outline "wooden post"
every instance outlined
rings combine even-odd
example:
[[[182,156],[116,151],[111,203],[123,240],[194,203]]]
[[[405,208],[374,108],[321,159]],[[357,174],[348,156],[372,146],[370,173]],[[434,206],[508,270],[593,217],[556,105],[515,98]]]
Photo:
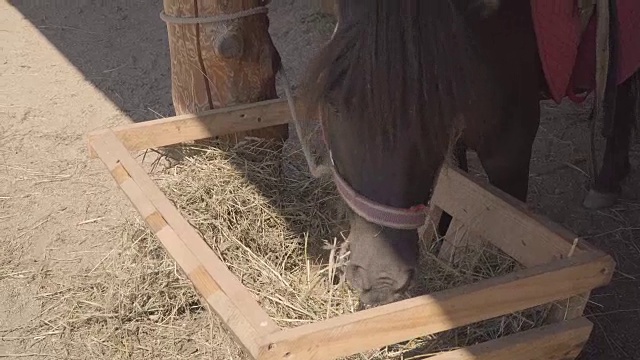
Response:
[[[216,22],[193,24],[180,24],[167,20],[167,25],[171,62],[173,103],[177,115],[200,113],[207,110],[273,99],[277,97],[275,82],[279,56],[268,31],[269,21],[267,14],[260,13],[234,19]],[[236,13],[261,6],[262,0],[223,1],[219,0],[163,0],[165,14],[171,17],[181,18],[206,17]],[[284,124],[266,128],[227,135],[222,138],[232,141],[238,140],[245,136],[250,136],[285,140],[288,136],[288,125]]]

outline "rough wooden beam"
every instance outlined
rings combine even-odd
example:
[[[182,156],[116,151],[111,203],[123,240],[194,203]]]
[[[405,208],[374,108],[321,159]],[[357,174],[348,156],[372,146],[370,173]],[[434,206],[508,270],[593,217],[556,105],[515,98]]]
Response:
[[[569,297],[608,284],[613,272],[614,262],[610,256],[599,256],[589,253],[531,268],[519,272],[432,294],[418,297],[316,323],[285,330],[268,336],[261,340],[264,345],[259,356],[264,360],[287,359],[303,359],[308,360],[331,359],[354,354],[371,349],[451,329]]]
[[[111,174],[172,257],[192,282],[199,293],[224,322],[248,353],[255,357],[258,353],[259,343],[255,339],[281,330],[253,298],[252,294],[242,284],[228,269],[192,226],[185,219],[131,156],[113,132],[107,130],[101,136],[93,138],[90,145],[100,157]]]
[[[484,185],[461,171],[452,167],[444,167],[440,173],[434,193],[431,201],[465,225],[471,231],[492,243],[524,266],[533,266],[547,263],[588,251],[603,254],[584,242],[577,241],[578,237],[559,225],[527,209],[526,205],[496,188]]]
[[[288,123],[292,118],[286,100],[276,99],[256,103],[206,111],[198,114],[189,114],[115,127],[107,131],[112,131],[128,151],[136,151],[159,147],[197,140],[264,127]],[[90,142],[94,139],[101,137],[105,130],[100,130],[89,134],[88,138]],[[97,157],[96,153],[89,147],[90,157]]]
[[[465,258],[464,262],[470,266],[475,265],[481,254],[480,251],[487,242],[476,234],[462,221],[457,218],[453,218],[449,226],[438,255],[441,260],[451,263],[455,265],[460,263],[465,256],[474,255],[474,259]]]
[[[584,318],[568,321],[530,330],[483,343],[433,356],[429,360],[569,360],[574,359],[580,354],[592,331],[593,325],[590,321]]]
[[[458,223],[462,223],[465,229],[478,239],[489,241],[525,266],[535,266],[589,251],[593,253],[603,253],[584,242],[579,240],[578,236],[555,223],[530,211],[524,204],[498,189],[481,184],[465,173],[452,167],[446,167],[441,171],[432,201],[451,214]],[[581,317],[590,297],[590,291],[553,303],[545,322],[549,323]],[[451,255],[451,249],[445,247],[445,255]]]

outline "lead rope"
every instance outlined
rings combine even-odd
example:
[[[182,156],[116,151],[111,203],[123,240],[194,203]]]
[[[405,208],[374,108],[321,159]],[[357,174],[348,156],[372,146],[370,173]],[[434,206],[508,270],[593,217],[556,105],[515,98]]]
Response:
[[[257,7],[228,14],[215,15],[204,17],[177,17],[165,14],[164,10],[160,12],[160,17],[165,23],[180,25],[189,24],[193,25],[196,24],[213,23],[230,21],[258,14],[266,14],[269,10],[267,5],[271,3],[271,0],[265,0],[261,1],[262,5]]]
[[[311,174],[315,178],[319,178],[323,176],[333,174],[333,167],[322,164],[316,164],[315,160],[313,159],[307,139],[304,138],[302,128],[296,112],[296,106],[294,98],[292,94],[292,88],[290,84],[289,79],[283,65],[281,65],[279,74],[281,74],[285,84],[284,89],[286,99],[288,103],[291,115],[302,150]],[[328,144],[326,144],[329,155],[331,159],[330,149],[328,149]]]
[[[299,141],[311,175],[315,178],[319,178],[323,176],[332,174],[335,175],[335,169],[330,147],[325,137],[323,125],[321,123],[320,125],[326,149],[329,155],[331,166],[316,163],[311,153],[309,145],[304,137],[301,125],[297,115],[295,103],[292,93],[292,87],[283,64],[281,64],[279,73],[281,73],[285,84],[284,88],[285,94]],[[330,39],[331,41],[337,33],[339,23],[337,21]]]
[[[230,21],[254,15],[268,13],[268,8],[264,6],[257,7],[229,14],[225,14],[202,17],[177,17],[168,15],[162,10],[159,17],[165,22],[170,24],[183,25],[189,24],[193,25],[198,24],[214,23]]]

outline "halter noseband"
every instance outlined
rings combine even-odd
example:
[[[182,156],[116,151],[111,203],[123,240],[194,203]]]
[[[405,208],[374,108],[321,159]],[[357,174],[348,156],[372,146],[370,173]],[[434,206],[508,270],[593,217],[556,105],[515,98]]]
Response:
[[[369,222],[382,226],[402,230],[414,230],[419,228],[425,224],[426,218],[426,206],[422,204],[414,206],[408,209],[402,208],[397,208],[378,203],[367,198],[357,193],[337,172],[332,165],[333,173],[333,178],[339,193],[348,206],[357,214]]]
[[[367,198],[356,192],[340,175],[336,169],[328,139],[324,127],[324,120],[320,125],[324,142],[329,153],[330,161],[330,169],[333,176],[333,179],[339,194],[352,211],[369,222],[386,227],[401,230],[416,230],[425,224],[427,216],[427,206],[423,204],[419,204],[408,208],[398,208],[378,203]]]

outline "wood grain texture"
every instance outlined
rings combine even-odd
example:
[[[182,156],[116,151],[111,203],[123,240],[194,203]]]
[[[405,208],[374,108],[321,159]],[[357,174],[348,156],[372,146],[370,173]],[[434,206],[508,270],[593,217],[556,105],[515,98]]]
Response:
[[[129,175],[126,171],[121,165],[117,165],[111,172],[111,174],[114,179],[118,185],[122,184],[122,183],[131,178],[130,177]]]
[[[584,318],[578,319],[538,328],[515,334],[465,348],[444,353],[428,358],[432,360],[571,360],[576,358],[581,352],[591,333],[593,325],[590,321]]]
[[[200,63],[199,45],[198,38],[199,26],[188,24],[167,24],[171,66],[172,96],[176,114],[195,113],[211,109],[207,87],[206,74]],[[164,12],[168,15],[178,17],[196,17],[196,0],[163,0]]]
[[[145,216],[145,221],[154,233],[155,234],[162,230],[167,224],[162,215],[155,211],[150,215],[146,217]]]
[[[550,324],[566,320],[576,319],[582,316],[590,298],[592,292],[587,292],[562,300],[553,303],[549,311],[545,320],[545,323]]]
[[[254,299],[251,294],[216,255],[197,232],[185,219],[130,155],[113,132],[105,131],[102,136],[93,138],[90,144],[111,173],[121,165],[131,177],[119,185],[145,220],[151,219],[153,214],[160,214],[167,224],[155,234],[165,248],[191,280],[196,288],[225,323],[240,343],[252,356],[256,356],[259,347],[256,339],[280,330]],[[157,225],[150,223],[150,227]]]
[[[449,226],[438,255],[441,260],[454,264],[459,264],[464,258],[465,264],[470,267],[474,266],[481,255],[481,251],[464,251],[467,249],[481,249],[486,243],[484,239],[473,231],[463,222],[457,218],[453,218]],[[472,255],[475,259],[468,259]]]
[[[479,183],[468,175],[452,167],[443,167],[438,178],[437,184],[431,201],[465,225],[470,230],[496,246],[525,266],[532,266],[549,263],[558,259],[564,259],[572,253],[577,255],[588,251],[603,254],[583,241],[579,241],[575,249],[573,243],[577,236],[555,223],[530,211],[523,203],[496,188]]]
[[[199,289],[200,294],[206,299],[207,299],[221,290],[215,281],[203,266],[198,266],[188,274],[189,279],[191,280],[195,287]]]
[[[420,242],[422,247],[424,251],[428,251],[432,246],[435,241],[439,240],[437,232],[438,225],[443,214],[443,210],[432,202],[431,201],[428,217],[426,222],[424,226],[419,230],[420,238]]]
[[[291,115],[286,100],[276,99],[256,103],[206,111],[198,114],[190,114],[120,126],[107,130],[99,130],[88,134],[88,142],[101,137],[107,132],[113,132],[128,151],[136,151],[165,146],[213,137],[246,130],[282,124],[286,124],[291,121]],[[89,156],[93,158],[98,156],[89,145]]]
[[[469,285],[429,295],[422,296],[292,329],[288,329],[268,336],[259,342],[266,344],[261,350],[259,358],[264,360],[281,359],[303,359],[307,360],[330,359],[345,356],[447,330],[565,298],[605,285],[610,281],[615,263],[611,257],[587,253],[504,276],[485,280]]]
[[[267,14],[258,14],[230,21],[192,25],[176,24],[167,24],[170,48],[172,76],[172,95],[176,114],[193,114],[212,109],[262,101],[276,98],[275,76],[278,69],[280,58],[268,31],[269,21]],[[234,13],[261,6],[262,0],[242,0],[234,1],[212,0],[163,0],[165,14],[180,17],[203,17]],[[240,132],[223,137],[228,140],[236,141],[247,135],[266,138],[286,139],[288,135],[288,126],[284,125]],[[237,56],[225,56],[215,49],[219,39],[231,33],[241,42],[241,53]]]

